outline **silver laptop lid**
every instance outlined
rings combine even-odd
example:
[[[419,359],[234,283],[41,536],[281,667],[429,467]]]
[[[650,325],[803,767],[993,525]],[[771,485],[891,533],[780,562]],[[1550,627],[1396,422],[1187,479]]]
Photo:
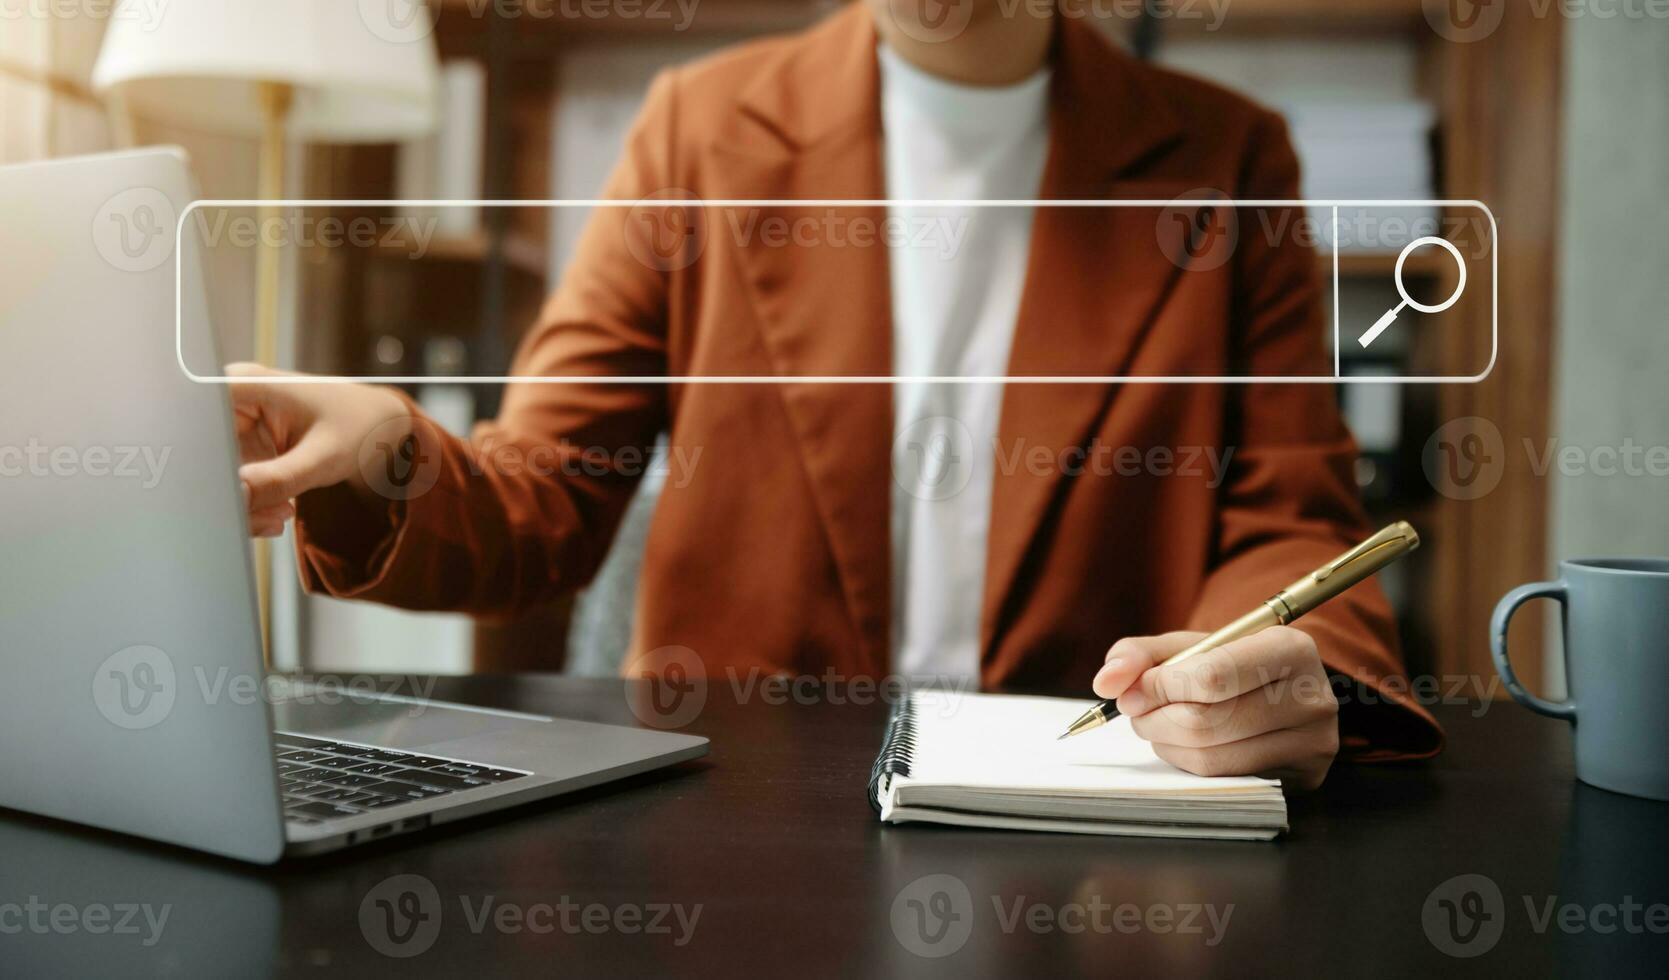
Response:
[[[148,150],[0,168],[6,220],[0,223],[0,725],[0,805],[255,861],[275,861],[285,846],[266,703],[247,535],[226,390],[186,379],[175,350],[176,217],[195,193],[182,153]],[[187,261],[181,291],[188,324],[208,322],[201,268]],[[189,344],[211,343],[208,329],[187,330]],[[219,363],[212,351],[191,350],[192,363]]]

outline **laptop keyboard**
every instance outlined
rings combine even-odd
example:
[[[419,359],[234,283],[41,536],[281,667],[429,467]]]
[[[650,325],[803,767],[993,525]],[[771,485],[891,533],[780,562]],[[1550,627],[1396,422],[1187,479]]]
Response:
[[[417,802],[453,793],[505,783],[531,774],[521,771],[500,769],[467,762],[278,732],[273,735],[286,821],[309,826],[328,820],[360,815],[404,803]]]

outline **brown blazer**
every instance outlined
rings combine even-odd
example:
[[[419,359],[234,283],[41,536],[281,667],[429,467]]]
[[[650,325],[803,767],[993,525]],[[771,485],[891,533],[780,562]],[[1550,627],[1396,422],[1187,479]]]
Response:
[[[602,560],[641,471],[629,451],[651,446],[663,430],[694,469],[664,492],[648,535],[633,650],[690,647],[712,675],[725,668],[878,677],[889,672],[891,387],[885,384],[573,384],[509,385],[500,417],[464,442],[419,425],[423,491],[375,516],[349,507],[341,487],[300,500],[300,561],[309,589],[414,608],[502,614],[583,586]],[[1004,453],[1162,447],[1180,453],[1233,448],[1225,482],[1199,464],[1194,475],[1130,475],[1032,463],[1000,467],[995,479],[981,625],[983,685],[1085,693],[1110,644],[1122,636],[1222,625],[1367,533],[1352,474],[1356,452],[1327,385],[1049,384],[1007,386],[998,434]],[[649,257],[625,207],[595,210],[562,283],[517,354],[515,373],[533,376],[889,375],[891,369],[888,267],[884,247],[788,246],[738,234],[714,212],[700,229],[700,259],[684,268]],[[1313,252],[1299,243],[1243,233],[1229,263],[1184,273],[1157,248],[1153,209],[1039,209],[1009,369],[1012,375],[1330,374]],[[603,196],[632,202],[653,195],[715,199],[885,198],[874,24],[856,3],[804,34],[749,44],[658,77]],[[1044,198],[1170,198],[1196,188],[1217,188],[1240,198],[1297,198],[1298,165],[1279,117],[1213,86],[1133,61],[1077,20],[1062,19],[1057,38]],[[1332,670],[1358,678],[1341,713],[1346,756],[1380,759],[1432,755],[1442,740],[1428,714],[1397,695],[1402,665],[1387,600],[1369,583],[1303,620]]]

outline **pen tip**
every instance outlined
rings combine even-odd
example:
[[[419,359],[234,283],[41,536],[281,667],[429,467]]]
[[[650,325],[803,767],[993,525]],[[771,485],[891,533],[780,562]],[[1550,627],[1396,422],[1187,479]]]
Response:
[[[1087,711],[1071,723],[1063,734],[1057,737],[1057,741],[1064,740],[1105,724],[1118,713],[1114,707],[1099,705]]]

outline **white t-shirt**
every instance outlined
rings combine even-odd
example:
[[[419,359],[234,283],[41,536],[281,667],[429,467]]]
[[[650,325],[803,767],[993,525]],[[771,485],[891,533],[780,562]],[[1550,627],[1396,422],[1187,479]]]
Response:
[[[906,676],[977,680],[980,666],[980,624],[1002,383],[895,384],[892,510],[893,670]],[[894,375],[965,377],[1005,377],[1027,267],[1033,214],[1031,208],[893,206],[889,210]],[[889,200],[1033,199],[1039,192],[1047,149],[1048,70],[1008,87],[971,87],[948,82],[917,69],[883,45],[879,49],[886,188]]]

